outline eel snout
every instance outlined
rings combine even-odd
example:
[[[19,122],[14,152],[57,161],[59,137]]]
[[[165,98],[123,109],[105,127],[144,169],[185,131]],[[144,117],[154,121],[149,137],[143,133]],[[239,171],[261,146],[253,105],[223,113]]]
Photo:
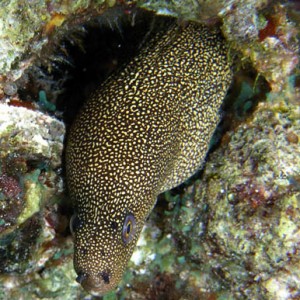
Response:
[[[99,218],[96,220],[88,220],[77,214],[72,217],[70,221],[70,229],[73,235],[75,247],[78,250],[74,252],[74,268],[77,275],[76,281],[88,292],[94,295],[100,296],[116,288],[120,281],[127,263],[133,251],[142,226],[140,225],[141,221],[135,218],[134,214],[130,212],[120,214],[119,217],[111,218]],[[125,258],[124,263],[121,258]]]
[[[77,282],[82,285],[82,286],[86,291],[90,293],[98,296],[102,294],[104,294],[111,290],[116,288],[118,282],[112,279],[107,271],[102,271],[95,275],[84,272],[80,270],[76,271],[78,275],[76,279]]]

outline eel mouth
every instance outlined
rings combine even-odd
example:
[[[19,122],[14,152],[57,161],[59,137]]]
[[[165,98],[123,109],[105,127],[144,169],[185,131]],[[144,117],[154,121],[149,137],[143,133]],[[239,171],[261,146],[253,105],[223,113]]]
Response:
[[[93,295],[99,296],[103,295],[117,287],[116,286],[116,284],[110,280],[110,276],[109,272],[104,272],[104,271],[95,276],[84,272],[79,271],[77,276],[76,281],[89,293]]]

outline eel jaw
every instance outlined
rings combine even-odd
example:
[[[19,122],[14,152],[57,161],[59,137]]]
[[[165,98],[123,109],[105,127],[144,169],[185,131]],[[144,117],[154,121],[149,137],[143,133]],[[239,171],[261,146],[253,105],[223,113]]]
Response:
[[[77,275],[76,281],[89,293],[96,296],[101,296],[116,288],[117,287],[117,283],[115,282],[111,282],[107,273],[103,272],[95,276],[87,273],[82,272],[78,272],[78,277]]]

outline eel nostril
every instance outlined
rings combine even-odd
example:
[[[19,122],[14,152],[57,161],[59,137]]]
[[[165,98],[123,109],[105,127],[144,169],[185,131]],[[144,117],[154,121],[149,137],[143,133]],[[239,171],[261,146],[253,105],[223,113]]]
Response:
[[[109,271],[104,271],[99,274],[102,278],[105,284],[109,284],[110,282],[110,271],[108,270]]]
[[[89,276],[85,273],[81,272],[79,272],[77,278],[76,276],[76,280],[79,284],[83,284],[81,283]]]

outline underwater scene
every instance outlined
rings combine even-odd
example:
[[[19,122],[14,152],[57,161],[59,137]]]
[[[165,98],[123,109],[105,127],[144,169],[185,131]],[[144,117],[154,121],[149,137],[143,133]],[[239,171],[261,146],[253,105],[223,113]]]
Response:
[[[300,79],[299,56],[300,4],[297,0],[205,0],[73,0],[0,0],[0,300],[46,299],[107,300],[233,300],[237,299],[278,300],[300,299]]]

